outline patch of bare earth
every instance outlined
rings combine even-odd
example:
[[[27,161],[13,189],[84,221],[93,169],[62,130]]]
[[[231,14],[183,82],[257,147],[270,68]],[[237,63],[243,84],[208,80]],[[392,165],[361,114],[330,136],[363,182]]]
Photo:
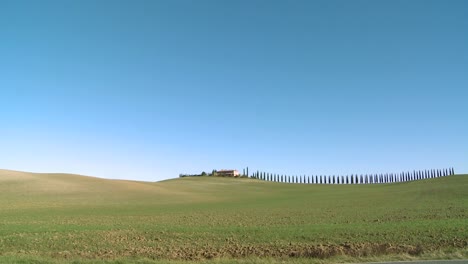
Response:
[[[233,258],[237,259],[253,257],[286,259],[284,258],[313,258],[324,259],[337,256],[362,257],[401,254],[405,254],[417,256],[427,252],[449,248],[458,248],[462,249],[468,247],[468,242],[463,240],[455,240],[445,244],[433,245],[429,247],[421,245],[393,245],[388,243],[380,244],[363,243],[359,244],[345,244],[335,245],[331,244],[317,245],[293,244],[287,245],[251,245],[231,244],[218,247],[209,245],[203,246],[192,246],[188,245],[182,246],[157,246],[131,247],[119,250],[103,249],[92,252],[88,251],[57,252],[50,254],[55,258],[72,258],[76,257],[93,259],[97,258],[102,259],[113,259],[125,257],[144,257],[154,259],[179,260],[203,260],[217,258]]]

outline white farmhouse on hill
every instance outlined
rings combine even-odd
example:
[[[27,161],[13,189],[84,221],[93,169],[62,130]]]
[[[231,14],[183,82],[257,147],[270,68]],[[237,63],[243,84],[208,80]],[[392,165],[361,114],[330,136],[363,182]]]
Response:
[[[239,171],[235,170],[223,170],[225,169],[217,171],[217,175],[220,176],[239,177],[240,175]]]

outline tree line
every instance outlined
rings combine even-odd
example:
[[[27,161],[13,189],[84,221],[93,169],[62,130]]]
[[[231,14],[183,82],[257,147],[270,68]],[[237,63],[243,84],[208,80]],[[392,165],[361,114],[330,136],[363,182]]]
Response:
[[[398,173],[365,174],[337,175],[294,175],[295,176],[256,171],[249,177],[267,181],[287,183],[316,184],[373,184],[386,183],[405,182],[426,179],[443,177],[453,175],[455,175],[454,168],[448,168],[444,169],[416,170]]]

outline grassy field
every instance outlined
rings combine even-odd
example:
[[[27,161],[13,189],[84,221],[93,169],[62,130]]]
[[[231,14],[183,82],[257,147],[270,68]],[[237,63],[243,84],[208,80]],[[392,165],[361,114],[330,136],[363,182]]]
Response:
[[[0,263],[111,263],[196,262],[209,260],[215,263],[274,263],[345,262],[434,258],[468,258],[468,175],[459,175],[413,182],[376,185],[309,185],[263,182],[258,180],[209,177],[183,178],[154,183],[112,180],[65,174],[37,174],[0,170]]]

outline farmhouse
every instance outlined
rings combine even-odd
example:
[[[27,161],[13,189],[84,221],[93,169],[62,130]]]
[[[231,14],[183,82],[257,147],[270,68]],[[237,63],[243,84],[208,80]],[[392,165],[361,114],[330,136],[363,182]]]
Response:
[[[220,176],[239,177],[240,175],[239,171],[235,170],[219,170],[218,172],[217,170],[217,175]]]

